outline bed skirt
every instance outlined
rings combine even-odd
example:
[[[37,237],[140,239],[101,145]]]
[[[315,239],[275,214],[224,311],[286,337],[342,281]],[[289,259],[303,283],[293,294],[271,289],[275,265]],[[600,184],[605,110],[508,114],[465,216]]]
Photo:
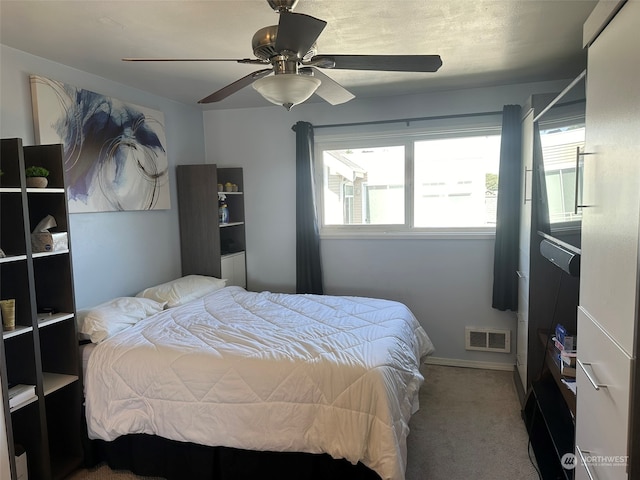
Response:
[[[137,475],[161,477],[171,480],[244,480],[252,479],[295,480],[303,479],[318,480],[334,479],[355,480],[380,480],[379,475],[360,463],[354,465],[345,460],[337,460],[326,454],[250,451],[224,447],[212,447],[174,441],[155,436],[141,434],[121,437],[111,442],[91,439],[86,446],[86,463],[88,468],[104,462],[114,470],[129,470]]]

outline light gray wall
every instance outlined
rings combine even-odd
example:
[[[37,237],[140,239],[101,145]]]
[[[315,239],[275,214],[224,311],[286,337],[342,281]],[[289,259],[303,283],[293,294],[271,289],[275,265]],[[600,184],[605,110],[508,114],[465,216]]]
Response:
[[[172,210],[152,212],[123,212],[70,215],[77,307],[83,308],[120,295],[130,295],[149,285],[177,277],[180,273],[179,238],[174,167],[179,164],[207,162],[244,167],[246,199],[248,283],[251,289],[293,292],[295,288],[295,137],[290,127],[299,120],[323,124],[499,110],[507,103],[523,104],[530,94],[561,90],[569,81],[550,82],[374,100],[357,99],[344,105],[332,107],[324,104],[308,104],[295,107],[290,113],[277,106],[253,109],[209,111],[204,114],[195,106],[183,105],[0,45],[0,137],[21,137],[26,145],[34,143],[28,74],[38,74],[164,112],[171,177]],[[407,304],[426,328],[437,348],[436,356],[455,360],[513,365],[514,355],[464,351],[464,326],[510,328],[515,342],[515,321],[512,314],[493,310],[490,306],[494,239],[454,240],[322,239],[322,248],[326,293],[368,295],[399,300]]]
[[[244,167],[247,246],[248,284],[249,289],[294,292],[295,286],[295,136],[290,127],[301,119],[316,125],[502,110],[504,104],[523,104],[531,93],[561,90],[569,81],[560,81],[371,100],[357,99],[341,106],[330,106],[323,103],[298,105],[288,112],[283,107],[271,106],[263,108],[204,112],[207,163]],[[515,351],[516,315],[491,309],[493,254],[494,239],[346,239],[322,238],[321,243],[325,288],[328,294],[350,294],[388,298],[407,303],[435,343],[437,357],[473,362],[513,365],[515,355],[490,352],[469,352],[464,350],[464,326],[503,328],[512,330],[512,351]],[[316,136],[322,135],[323,130],[316,130]]]
[[[124,101],[164,112],[170,176],[171,209],[159,211],[89,213],[71,214],[70,223],[76,299],[77,308],[88,307],[114,297],[134,294],[145,287],[179,277],[180,271],[179,233],[175,180],[175,165],[186,163],[202,163],[204,159],[204,143],[202,113],[198,107],[181,104],[153,95],[4,46],[0,46],[0,134],[1,138],[20,137],[25,145],[35,144],[29,78],[29,74],[38,74],[79,87],[101,93]]]

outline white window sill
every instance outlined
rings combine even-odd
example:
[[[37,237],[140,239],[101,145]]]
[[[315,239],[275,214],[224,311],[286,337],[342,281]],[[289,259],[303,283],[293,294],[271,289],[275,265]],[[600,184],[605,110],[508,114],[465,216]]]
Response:
[[[320,239],[325,240],[338,239],[342,240],[346,239],[355,240],[374,240],[378,239],[383,240],[409,240],[422,239],[427,240],[431,239],[436,240],[486,240],[495,238],[495,229],[486,228],[470,229],[438,229],[409,231],[403,230],[369,230],[359,229],[355,230],[337,229],[329,229],[325,228],[320,231]]]

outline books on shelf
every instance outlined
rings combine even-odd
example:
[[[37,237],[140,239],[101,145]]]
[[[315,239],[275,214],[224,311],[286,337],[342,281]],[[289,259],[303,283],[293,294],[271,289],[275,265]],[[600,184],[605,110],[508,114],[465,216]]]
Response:
[[[14,408],[35,398],[36,398],[35,385],[16,384],[18,385],[11,386],[8,390],[9,407]]]
[[[568,365],[563,361],[559,364],[561,365],[560,370],[561,375],[562,375],[566,377],[575,377],[576,375],[576,368]]]
[[[571,356],[575,357],[577,353],[577,350],[572,348],[572,349],[567,348],[564,344],[559,341],[558,341],[557,337],[553,336],[552,340],[554,343],[554,347],[560,352],[561,352],[570,358]]]
[[[567,366],[575,368],[576,364],[576,358],[577,356],[576,352],[561,351],[560,354],[560,358],[563,364]]]
[[[573,394],[575,395],[576,393],[576,384],[575,379],[562,379],[562,383],[569,389],[570,389]]]
[[[577,340],[575,335],[569,335],[565,327],[560,324],[556,325],[554,341],[556,345],[556,347],[560,350],[575,351],[577,347]]]
[[[572,351],[564,350],[558,346],[554,337],[555,347],[554,352],[550,352],[554,361],[562,376],[575,379],[576,373],[576,360],[577,354],[575,350]]]

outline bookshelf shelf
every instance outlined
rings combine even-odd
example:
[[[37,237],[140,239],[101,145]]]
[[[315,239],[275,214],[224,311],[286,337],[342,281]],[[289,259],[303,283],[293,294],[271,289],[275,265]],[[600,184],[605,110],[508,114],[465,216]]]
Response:
[[[14,406],[10,408],[10,412],[13,413],[28,405],[37,401],[38,401],[38,399],[37,395],[34,395],[29,398],[20,402]]]
[[[38,324],[39,328],[54,324],[74,317],[73,313],[59,313],[55,314],[49,315],[38,314]]]
[[[0,263],[9,263],[14,262],[23,261],[27,259],[27,255],[13,255],[2,258],[0,258]]]
[[[52,373],[50,372],[43,372],[43,382],[44,392],[45,396],[50,394],[78,380],[78,376],[72,375]]]

